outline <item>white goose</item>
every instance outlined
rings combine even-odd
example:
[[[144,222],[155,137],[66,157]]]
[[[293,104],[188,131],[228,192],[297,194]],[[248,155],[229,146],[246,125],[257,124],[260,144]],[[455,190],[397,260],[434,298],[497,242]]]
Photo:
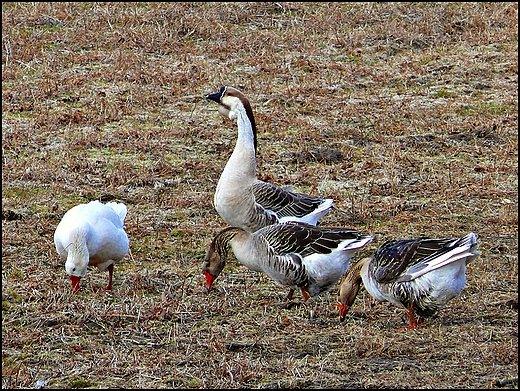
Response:
[[[210,290],[214,280],[219,276],[225,265],[231,249],[239,262],[251,270],[265,273],[271,277],[276,283],[290,287],[287,299],[291,299],[295,289],[299,287],[305,300],[328,290],[335,286],[349,266],[351,257],[372,240],[371,236],[360,234],[357,230],[345,228],[325,228],[299,222],[287,222],[268,226],[251,233],[239,227],[228,227],[219,232],[212,241],[202,267],[203,273],[206,278],[206,286]]]
[[[105,290],[111,290],[114,265],[115,262],[119,262],[129,251],[129,241],[123,226],[127,211],[126,204],[111,202],[104,204],[96,200],[86,204],[77,205],[67,211],[58,225],[54,234],[54,240],[57,252],[65,262],[65,269],[71,280],[74,292],[79,290],[80,278],[84,277],[88,266],[97,266],[99,270],[104,271],[108,269],[109,275],[109,282]]]
[[[232,226],[236,226],[252,232],[271,224],[288,221],[302,221],[316,226],[321,218],[329,212],[333,205],[333,200],[294,192],[260,180],[256,176],[256,124],[250,104],[246,97],[238,90],[232,87],[223,86],[218,93],[211,94],[206,97],[219,104],[218,111],[221,115],[232,120],[237,119],[238,135],[234,150],[225,167],[218,182],[214,198],[214,204],[218,213],[225,222]]]
[[[466,265],[480,255],[477,237],[473,232],[461,238],[449,238],[439,239],[423,238],[388,241],[379,248],[372,258],[365,258],[350,267],[345,274],[340,285],[338,301],[340,318],[343,321],[355,299],[362,281],[369,294],[377,301],[388,301],[398,306],[408,308],[409,318],[408,329],[414,329],[423,321],[424,317],[429,317],[445,306],[447,302],[461,293],[466,281]],[[414,313],[420,318],[417,323]]]

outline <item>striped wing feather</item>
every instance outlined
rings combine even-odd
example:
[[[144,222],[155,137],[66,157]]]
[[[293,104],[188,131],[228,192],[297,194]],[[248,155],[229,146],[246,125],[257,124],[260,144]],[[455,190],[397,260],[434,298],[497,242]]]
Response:
[[[394,240],[388,241],[380,247],[374,256],[374,260],[377,267],[375,271],[375,278],[378,283],[386,283],[410,280],[450,262],[440,263],[434,268],[429,267],[433,261],[438,261],[440,257],[447,255],[445,258],[451,262],[455,260],[450,258],[452,254],[462,253],[467,251],[469,247],[458,247],[460,242],[465,238],[460,239],[447,238],[441,239],[420,238],[416,239],[408,239],[396,241]]]
[[[315,253],[328,254],[338,247],[342,241],[350,239],[352,240],[360,237],[359,233],[355,230],[340,228],[318,228],[306,223],[296,222],[290,222],[283,224],[264,228],[263,233],[270,245],[277,254],[283,254],[296,253],[304,257]]]
[[[260,204],[265,209],[275,211],[279,218],[290,216],[302,217],[315,210],[325,199],[304,194],[292,192],[269,183],[258,180],[253,184],[252,189],[256,203]]]

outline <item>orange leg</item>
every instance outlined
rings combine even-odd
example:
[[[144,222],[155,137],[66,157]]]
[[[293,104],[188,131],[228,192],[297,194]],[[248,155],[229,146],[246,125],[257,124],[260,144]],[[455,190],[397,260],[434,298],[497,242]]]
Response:
[[[304,301],[307,301],[308,300],[310,296],[306,288],[302,287],[301,289],[300,287],[303,298],[304,296]]]
[[[103,289],[101,290],[103,291],[111,291],[112,289],[112,282],[114,266],[113,264],[112,264],[108,266],[109,277],[109,281],[107,287]]]
[[[414,315],[413,306],[414,308],[414,304],[413,302],[409,305],[408,309],[409,315],[409,324],[408,329],[413,329],[417,328],[418,325]]]
[[[401,327],[397,330],[402,330],[406,329],[411,330],[417,328],[422,322],[423,324],[423,320],[421,317],[418,322],[415,318],[413,309],[414,307],[414,303],[412,302],[408,307],[409,321],[409,323],[408,327]]]

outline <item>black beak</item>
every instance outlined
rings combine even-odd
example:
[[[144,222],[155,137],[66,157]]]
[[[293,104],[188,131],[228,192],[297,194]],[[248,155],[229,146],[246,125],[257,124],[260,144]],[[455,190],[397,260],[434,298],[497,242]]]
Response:
[[[226,87],[221,87],[220,91],[216,93],[210,94],[206,96],[207,99],[212,100],[218,103],[220,103],[220,101],[226,89]]]

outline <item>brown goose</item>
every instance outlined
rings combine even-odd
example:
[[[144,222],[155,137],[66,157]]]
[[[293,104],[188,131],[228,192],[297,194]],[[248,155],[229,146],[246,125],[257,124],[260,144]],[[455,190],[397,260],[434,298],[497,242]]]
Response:
[[[295,192],[257,179],[256,174],[256,124],[249,101],[240,91],[232,87],[224,86],[216,93],[208,95],[207,98],[218,103],[218,112],[225,117],[237,121],[238,135],[234,150],[225,167],[218,182],[214,198],[214,205],[221,218],[230,225],[240,227],[248,231],[253,232],[268,225],[288,221],[302,221],[316,226],[321,218],[328,213],[333,206],[333,200]]]
[[[294,289],[299,288],[305,300],[311,296],[315,296],[334,287],[350,265],[350,260],[353,255],[372,240],[372,236],[360,234],[357,230],[346,228],[324,228],[298,222],[287,222],[267,226],[251,233],[239,227],[228,227],[219,232],[212,241],[202,267],[203,273],[206,278],[206,285],[209,290],[223,269],[229,257],[230,250],[232,250],[238,262],[252,270],[265,273],[271,277],[276,283],[290,287],[290,291],[287,298],[291,300]]]
[[[466,281],[466,265],[480,255],[477,237],[473,232],[461,238],[447,238],[441,239],[423,238],[388,241],[380,247],[372,258],[365,258],[350,267],[345,274],[340,285],[338,300],[340,319],[344,319],[355,299],[362,281],[369,294],[377,301],[388,301],[398,306],[407,308],[409,313],[409,329],[415,328],[426,317],[431,316],[445,306],[447,302],[461,293]],[[416,314],[420,318],[418,323],[415,318]]]

